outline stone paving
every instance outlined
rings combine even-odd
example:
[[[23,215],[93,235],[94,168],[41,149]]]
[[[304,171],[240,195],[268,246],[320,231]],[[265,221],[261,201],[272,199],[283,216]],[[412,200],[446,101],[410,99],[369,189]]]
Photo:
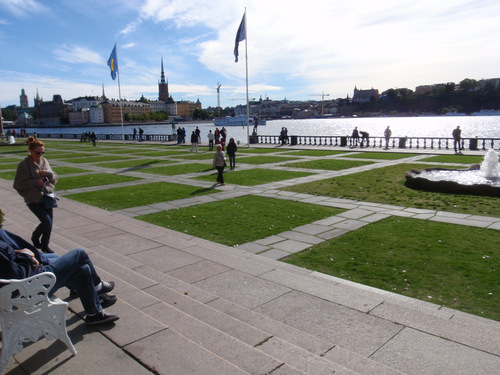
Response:
[[[115,326],[96,330],[85,326],[79,317],[83,311],[78,300],[71,301],[67,329],[79,353],[73,358],[60,343],[48,343],[44,340],[28,346],[11,360],[5,374],[16,374],[292,374],[500,374],[500,323],[421,301],[278,262],[280,258],[390,216],[399,216],[500,230],[500,218],[427,210],[280,191],[281,187],[422,159],[432,152],[422,152],[417,156],[387,161],[341,171],[320,171],[314,176],[249,187],[230,185],[217,188],[217,193],[110,212],[65,199],[63,195],[83,191],[93,191],[111,186],[84,188],[63,192],[56,216],[52,242],[55,252],[63,253],[74,247],[83,247],[88,250],[100,274],[117,282],[118,303],[108,310],[121,316]],[[340,214],[237,247],[228,247],[136,220],[137,215],[185,207],[249,194],[305,202],[344,209]],[[12,181],[0,180],[0,195],[5,218],[5,228],[28,238],[35,223],[32,215],[12,188]],[[209,188],[212,184],[182,176],[158,176],[131,170],[120,173],[143,178],[148,182],[163,181]],[[99,172],[110,170],[90,164],[50,161],[53,166],[76,166]],[[265,165],[269,168],[293,170],[282,165],[288,162]],[[145,181],[133,181],[112,186],[132,186]],[[250,168],[241,157],[237,168]]]

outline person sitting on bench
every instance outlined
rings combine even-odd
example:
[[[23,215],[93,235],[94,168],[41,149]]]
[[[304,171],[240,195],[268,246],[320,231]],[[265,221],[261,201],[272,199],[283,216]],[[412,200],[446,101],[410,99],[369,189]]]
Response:
[[[108,314],[103,308],[110,306],[116,302],[116,296],[106,295],[113,290],[115,285],[113,281],[102,281],[95,271],[93,264],[85,250],[78,248],[70,251],[61,256],[54,254],[46,254],[38,250],[28,242],[16,235],[0,228],[0,276],[5,279],[24,279],[43,272],[53,272],[56,277],[56,283],[48,295],[53,295],[57,290],[64,286],[78,293],[86,314],[85,323],[91,325],[114,322],[120,317]]]

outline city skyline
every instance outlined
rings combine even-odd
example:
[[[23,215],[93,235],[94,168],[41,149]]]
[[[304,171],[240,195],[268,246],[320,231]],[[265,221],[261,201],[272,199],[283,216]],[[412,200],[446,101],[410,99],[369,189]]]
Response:
[[[117,81],[113,81],[106,63],[116,41],[117,45],[122,98],[137,100],[143,95],[149,99],[157,99],[161,58],[163,60],[170,93],[175,100],[201,101],[204,108],[217,105],[216,83],[222,84],[220,98],[222,107],[244,104],[245,95],[245,42],[240,42],[240,60],[235,64],[233,52],[235,36],[246,6],[247,15],[249,81],[249,98],[268,97],[273,100],[320,100],[323,93],[330,99],[352,96],[354,88],[365,89],[414,88],[419,85],[458,82],[466,78],[483,79],[499,77],[496,67],[500,61],[500,51],[495,46],[500,34],[496,21],[500,12],[500,2],[491,0],[473,1],[464,0],[435,2],[424,0],[420,2],[382,0],[378,2],[361,0],[351,4],[325,0],[312,0],[306,7],[279,0],[268,2],[260,0],[239,1],[222,0],[214,4],[196,0],[145,1],[121,0],[79,2],[75,1],[0,0],[0,47],[4,52],[0,58],[0,102],[3,107],[13,104],[19,105],[19,95],[24,87],[31,107],[37,91],[44,100],[51,100],[53,95],[59,94],[66,100],[81,96],[100,96],[103,84],[107,97],[118,98]]]

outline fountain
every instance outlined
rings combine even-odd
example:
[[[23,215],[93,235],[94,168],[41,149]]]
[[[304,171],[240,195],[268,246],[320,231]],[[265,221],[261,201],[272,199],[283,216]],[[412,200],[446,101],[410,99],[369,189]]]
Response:
[[[405,174],[406,181],[406,185],[412,188],[417,189],[430,191],[460,194],[465,194],[495,196],[500,196],[500,184],[498,156],[494,150],[490,149],[486,154],[483,161],[480,165],[476,164],[472,165],[467,169],[456,169],[430,168],[423,170],[415,169]]]

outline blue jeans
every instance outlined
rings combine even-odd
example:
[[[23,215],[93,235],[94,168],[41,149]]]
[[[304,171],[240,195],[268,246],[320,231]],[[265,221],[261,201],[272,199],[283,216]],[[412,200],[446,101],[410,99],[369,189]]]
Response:
[[[43,249],[47,248],[49,243],[52,229],[53,217],[53,209],[51,208],[46,209],[43,202],[39,202],[37,203],[29,203],[28,207],[36,216],[40,220],[40,224],[36,228],[33,233],[33,237],[40,240],[41,245]]]
[[[95,286],[101,282],[87,253],[82,249],[74,249],[61,256],[54,254],[46,254],[50,265],[44,266],[44,270],[55,274],[57,280],[49,295],[53,295],[59,289],[64,286],[69,288],[78,292],[82,304],[86,314],[96,314],[102,309]]]
[[[228,154],[228,156],[230,164],[230,169],[234,169],[235,165],[235,154]]]

